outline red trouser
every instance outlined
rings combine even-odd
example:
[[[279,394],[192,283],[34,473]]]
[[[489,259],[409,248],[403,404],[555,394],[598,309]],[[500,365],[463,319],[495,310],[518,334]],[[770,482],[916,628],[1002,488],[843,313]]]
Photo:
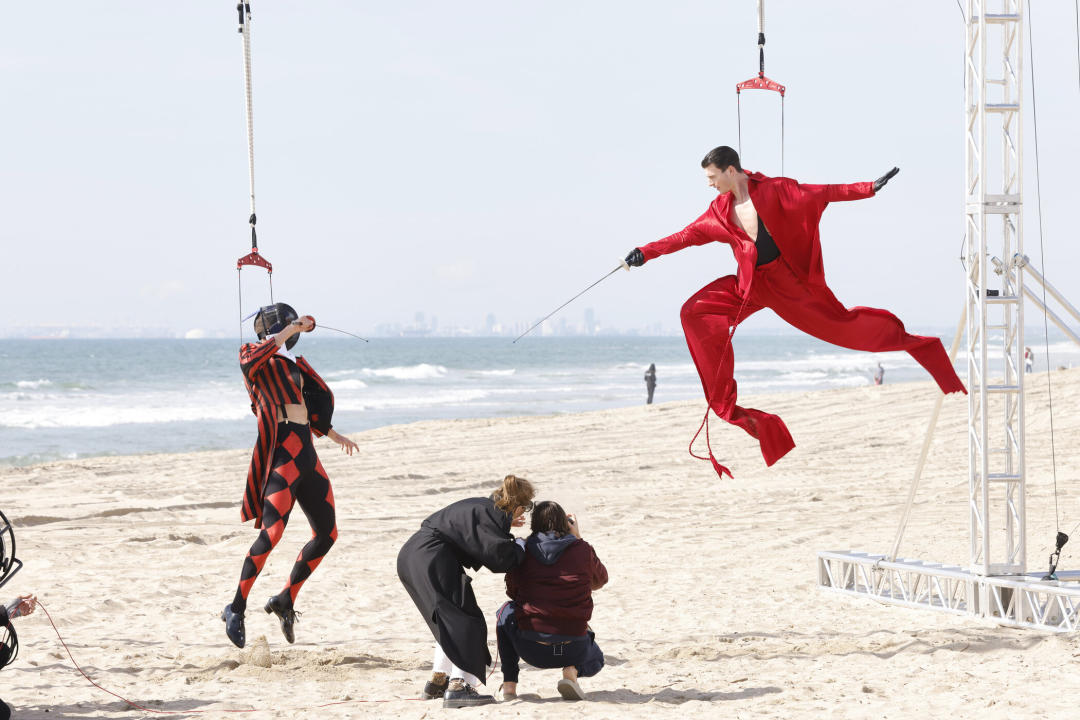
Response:
[[[885,310],[865,307],[845,308],[827,287],[806,285],[795,274],[781,257],[755,270],[749,296],[745,299],[738,293],[736,276],[726,276],[707,285],[686,301],[682,308],[681,317],[686,339],[698,371],[709,406],[719,417],[741,428],[758,440],[767,465],[772,465],[795,446],[787,427],[779,416],[736,405],[737,389],[733,374],[734,357],[729,337],[735,326],[756,311],[768,307],[792,326],[821,340],[849,349],[876,352],[905,350],[931,374],[944,393],[966,392],[939,338],[910,335],[896,316]]]

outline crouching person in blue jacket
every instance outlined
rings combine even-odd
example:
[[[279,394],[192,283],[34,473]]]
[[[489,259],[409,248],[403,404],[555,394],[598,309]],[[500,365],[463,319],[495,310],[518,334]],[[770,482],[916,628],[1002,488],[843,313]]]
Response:
[[[592,592],[607,584],[609,574],[590,544],[583,540],[575,517],[567,514],[557,502],[545,501],[537,504],[532,512],[531,533],[526,541],[525,561],[505,575],[507,595],[512,599],[500,608],[497,617],[497,640],[502,666],[504,699],[516,699],[520,660],[543,669],[561,668],[563,676],[556,686],[560,694],[566,700],[585,700],[578,678],[595,676],[604,665],[604,657],[588,625],[593,609]]]

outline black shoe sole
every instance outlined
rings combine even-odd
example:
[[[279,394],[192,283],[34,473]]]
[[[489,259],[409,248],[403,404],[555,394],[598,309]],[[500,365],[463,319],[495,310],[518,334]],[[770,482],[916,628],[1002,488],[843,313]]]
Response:
[[[468,699],[454,700],[444,699],[443,708],[454,709],[468,707],[474,707],[492,704],[496,704],[498,702],[493,698],[487,698],[479,701],[472,699]]]

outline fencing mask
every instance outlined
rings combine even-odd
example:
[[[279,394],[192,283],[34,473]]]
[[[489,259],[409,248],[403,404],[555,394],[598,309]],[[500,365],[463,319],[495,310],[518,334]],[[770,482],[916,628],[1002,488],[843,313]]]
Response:
[[[292,307],[284,303],[274,303],[276,304],[261,307],[256,315],[254,322],[254,329],[259,339],[262,340],[281,331],[289,324],[298,319],[298,315]],[[291,350],[299,340],[299,332],[290,337],[285,344],[286,349]]]

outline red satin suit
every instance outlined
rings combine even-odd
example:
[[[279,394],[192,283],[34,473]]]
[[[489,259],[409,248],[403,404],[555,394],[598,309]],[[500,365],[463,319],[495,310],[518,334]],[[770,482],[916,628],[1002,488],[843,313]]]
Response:
[[[738,323],[761,308],[770,308],[789,324],[821,340],[850,349],[877,352],[905,350],[929,372],[944,393],[966,392],[938,338],[908,334],[899,318],[885,310],[865,307],[845,308],[827,287],[824,276],[818,227],[821,215],[829,202],[870,198],[874,193],[871,181],[844,185],[805,185],[788,178],[770,178],[757,173],[748,173],[748,190],[760,221],[772,235],[781,257],[756,268],[757,246],[735,221],[733,193],[719,194],[703,215],[679,232],[640,248],[646,261],[694,245],[718,242],[730,244],[737,262],[737,275],[719,278],[692,295],[682,307],[681,317],[688,346],[698,371],[710,408],[721,418],[741,428],[758,440],[766,463],[770,466],[796,446],[785,424],[778,416],[736,404],[737,394],[730,337]],[[713,460],[718,473],[728,471]]]

